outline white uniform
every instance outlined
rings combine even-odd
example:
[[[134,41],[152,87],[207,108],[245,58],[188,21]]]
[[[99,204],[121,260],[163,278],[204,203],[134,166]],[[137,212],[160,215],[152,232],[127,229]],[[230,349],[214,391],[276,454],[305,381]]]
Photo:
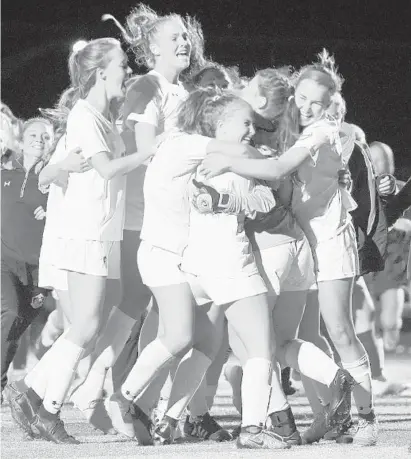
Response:
[[[56,248],[56,266],[65,270],[100,276],[105,276],[116,279],[120,277],[120,242],[123,230],[126,176],[118,175],[109,180],[102,178],[95,168],[83,173],[70,173],[67,189],[61,206],[57,234],[59,239]],[[80,147],[85,158],[90,159],[96,154],[104,152],[113,159],[119,158],[124,155],[125,149],[124,144],[114,124],[107,119],[85,100],[79,100],[72,109],[67,120],[66,141],[66,149],[69,151],[76,147]]]
[[[292,209],[310,244],[313,253],[317,281],[332,280],[353,277],[358,274],[358,255],[355,232],[351,220],[350,213],[356,206],[348,191],[340,187],[338,181],[338,171],[344,167],[341,146],[338,133],[338,126],[336,126],[332,141],[324,145],[299,167],[295,176],[292,204]],[[319,127],[314,124],[308,127],[303,131],[306,138],[316,129],[334,129],[323,120],[319,123],[324,127]]]
[[[156,136],[175,127],[177,116],[177,109],[181,101],[185,100],[188,94],[181,83],[175,84],[170,83],[164,76],[153,70],[135,80],[128,90],[123,110],[125,123],[122,135],[128,155],[137,151],[134,132],[131,121],[151,124],[156,127]],[[143,221],[144,207],[143,186],[147,165],[141,165],[128,175],[126,194],[126,212],[124,230],[141,231]]]
[[[192,206],[190,216],[190,223],[188,244],[183,255],[182,270],[188,274],[188,279],[194,295],[199,304],[211,301],[219,305],[230,303],[244,298],[266,293],[267,289],[259,273],[250,243],[244,229],[244,225],[246,216],[253,218],[256,215],[247,215],[243,211],[238,215],[231,215],[222,213],[212,214],[201,214]],[[218,190],[233,193],[240,196],[245,196],[251,193],[256,184],[254,180],[250,180],[232,173],[226,173],[207,182]],[[275,206],[275,199],[270,192],[268,201],[261,202],[259,207],[253,211],[266,212]]]
[[[55,266],[55,253],[60,211],[64,197],[64,188],[53,183],[51,183],[48,190],[47,213],[43,235],[39,261],[39,287],[61,290],[68,290],[67,279],[67,271],[59,269]],[[65,147],[66,140],[64,134],[56,146],[55,150],[49,161],[48,165],[54,165],[65,159],[68,152]]]
[[[186,279],[179,269],[182,254],[187,244],[190,212],[188,191],[190,182],[198,166],[207,154],[207,146],[212,139],[203,136],[186,134],[175,130],[166,134],[160,142],[156,153],[148,167],[144,184],[144,193],[145,209],[141,237],[142,241],[138,253],[138,266],[144,283],[150,287],[154,287],[185,283]]]

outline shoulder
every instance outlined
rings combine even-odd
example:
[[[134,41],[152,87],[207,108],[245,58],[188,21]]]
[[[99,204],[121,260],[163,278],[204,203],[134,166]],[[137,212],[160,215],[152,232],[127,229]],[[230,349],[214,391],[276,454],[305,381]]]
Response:
[[[146,104],[160,94],[161,88],[159,80],[157,76],[152,74],[147,74],[140,77],[136,77],[134,82],[132,82],[127,91],[126,95],[125,104],[132,104],[138,101],[143,104],[146,100]]]

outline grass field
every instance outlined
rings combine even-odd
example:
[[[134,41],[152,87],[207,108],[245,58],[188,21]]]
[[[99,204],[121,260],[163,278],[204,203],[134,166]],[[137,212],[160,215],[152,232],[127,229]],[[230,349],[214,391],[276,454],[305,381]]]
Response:
[[[61,459],[70,458],[75,459],[98,458],[121,459],[136,457],[149,458],[195,458],[199,459],[257,458],[329,459],[340,458],[402,459],[411,458],[409,447],[411,443],[411,333],[406,339],[404,353],[387,358],[386,373],[393,382],[409,382],[410,388],[400,394],[376,397],[376,408],[380,424],[380,437],[377,447],[362,448],[351,445],[339,445],[334,442],[321,442],[315,445],[295,447],[287,451],[253,451],[237,450],[234,442],[222,443],[203,442],[199,443],[187,443],[158,447],[140,447],[134,442],[115,436],[106,436],[98,434],[83,419],[81,413],[70,405],[65,405],[61,413],[69,432],[83,442],[77,446],[62,446],[39,440],[29,441],[22,440],[21,434],[12,422],[9,406],[5,403],[1,408],[1,459],[44,459],[55,458]],[[221,378],[213,413],[224,427],[231,428],[238,424],[239,418],[231,405],[229,385]],[[299,429],[304,430],[311,422],[310,411],[307,400],[301,392],[290,398]]]

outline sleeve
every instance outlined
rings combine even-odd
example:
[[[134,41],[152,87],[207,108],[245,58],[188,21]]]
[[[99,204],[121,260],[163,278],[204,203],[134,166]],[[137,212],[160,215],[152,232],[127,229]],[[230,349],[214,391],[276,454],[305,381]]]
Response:
[[[123,111],[123,116],[125,121],[144,122],[158,127],[160,118],[159,95],[159,85],[154,76],[150,75],[147,75],[137,80],[128,90],[124,104]]]
[[[53,153],[51,156],[48,164],[50,165],[54,165],[65,159],[67,155],[66,148],[66,137],[64,134],[59,140]]]
[[[173,139],[171,135],[167,149],[170,149],[170,153],[180,160],[173,162],[174,172],[174,176],[181,176],[190,173],[194,173],[197,168],[208,153],[208,146],[212,140],[211,138],[195,134],[190,134],[178,133]]]

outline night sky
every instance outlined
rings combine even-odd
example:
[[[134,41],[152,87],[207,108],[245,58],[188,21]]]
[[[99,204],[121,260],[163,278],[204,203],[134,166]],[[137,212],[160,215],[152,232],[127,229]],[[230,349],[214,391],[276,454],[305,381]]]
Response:
[[[310,62],[323,46],[334,53],[341,72],[345,79],[343,92],[348,108],[347,120],[355,123],[363,128],[369,141],[379,140],[390,145],[395,153],[398,177],[405,178],[411,173],[411,127],[410,123],[411,105],[411,35],[410,31],[411,1],[349,0],[255,0],[175,0],[171,1],[149,0],[148,4],[160,13],[173,12],[195,14],[202,24],[206,40],[206,54],[223,64],[238,65],[243,75],[251,75],[257,69],[273,65],[291,65],[296,67]],[[110,36],[119,37],[118,29],[111,23],[101,23],[101,14],[111,13],[123,22],[126,15],[135,4],[127,0],[2,0],[2,99],[22,118],[35,115],[38,107],[51,107],[61,92],[69,84],[66,61],[72,45],[76,40]],[[130,62],[134,71],[143,72],[134,65],[130,54]]]

